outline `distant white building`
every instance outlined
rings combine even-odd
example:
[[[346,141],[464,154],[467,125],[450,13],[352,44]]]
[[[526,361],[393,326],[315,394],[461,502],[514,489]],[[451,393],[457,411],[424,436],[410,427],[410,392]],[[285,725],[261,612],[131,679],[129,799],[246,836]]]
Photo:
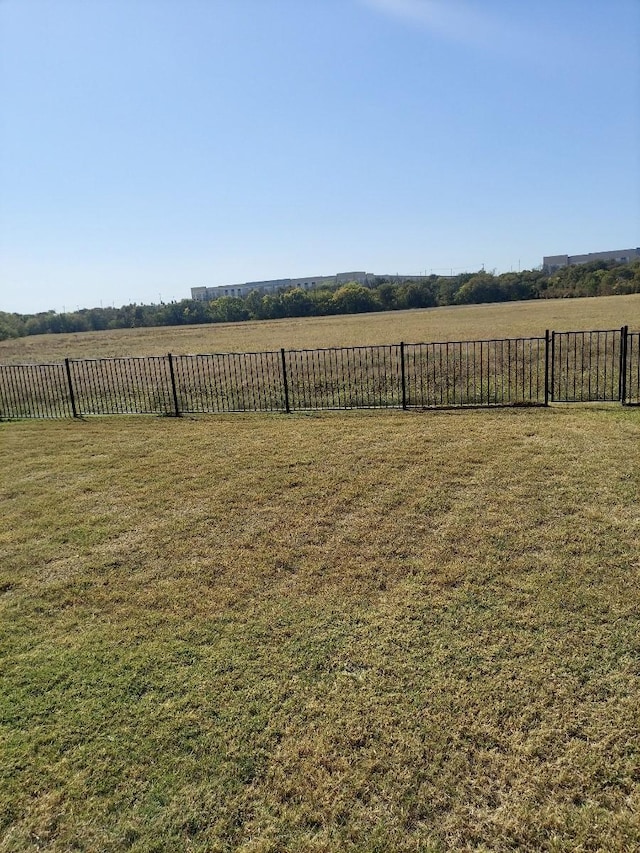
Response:
[[[548,273],[552,273],[561,268],[568,266],[588,263],[599,260],[628,263],[636,259],[640,258],[640,248],[619,250],[601,252],[597,252],[572,256],[567,255],[545,256],[543,259],[543,270]]]
[[[353,281],[365,285],[370,277],[365,271],[342,272],[332,276],[307,276],[299,278],[257,281],[210,287],[203,286],[191,288],[191,298],[196,301],[208,301],[225,296],[236,297],[244,297],[253,291],[257,291],[263,294],[277,292],[281,290],[295,288],[309,290],[324,285],[339,285]]]

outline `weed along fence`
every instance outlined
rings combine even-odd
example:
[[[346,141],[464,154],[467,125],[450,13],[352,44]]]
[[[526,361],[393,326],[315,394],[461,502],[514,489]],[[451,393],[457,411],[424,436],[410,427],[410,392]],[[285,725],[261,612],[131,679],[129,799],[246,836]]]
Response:
[[[273,412],[371,408],[441,408],[476,406],[546,405],[550,402],[618,401],[624,404],[640,405],[640,333],[623,328],[614,330],[545,333],[544,337],[371,346],[250,353],[83,359],[51,364],[0,365],[0,418],[55,418],[140,413],[178,416],[190,413]]]

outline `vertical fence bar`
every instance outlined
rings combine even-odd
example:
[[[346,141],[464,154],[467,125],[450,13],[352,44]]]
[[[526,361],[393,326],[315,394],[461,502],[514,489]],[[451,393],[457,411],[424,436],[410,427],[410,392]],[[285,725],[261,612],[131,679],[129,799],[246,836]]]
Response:
[[[550,333],[548,329],[545,332],[545,376],[544,399],[544,405],[549,406],[549,382],[550,378],[549,374],[550,360]]]
[[[628,336],[628,326],[624,325],[621,330],[620,359],[620,380],[619,384],[620,388],[620,403],[624,406],[626,402],[627,372],[627,358]]]
[[[603,389],[602,396],[606,401],[607,395],[607,374],[609,342],[609,332],[605,331],[604,334],[604,352],[603,357],[604,361],[603,380]],[[597,397],[600,399],[600,396]]]
[[[290,413],[289,391],[288,386],[285,351],[284,348],[281,348],[281,359],[282,369],[283,385],[284,395],[285,409],[286,413]]]
[[[552,403],[555,398],[555,339],[556,335],[555,331],[551,331],[551,359],[550,382],[550,397]]]
[[[172,353],[168,353],[168,360],[170,377],[175,417],[180,417],[180,411],[177,392],[174,368]]]
[[[628,344],[629,354],[627,359],[629,372],[627,390],[629,404],[640,405],[640,333],[632,333],[628,337]]]
[[[8,403],[9,403],[8,394],[5,390],[6,379],[5,375],[4,366],[0,365],[0,422],[5,417],[10,418],[11,414]]]
[[[401,373],[401,392],[402,408],[407,409],[406,382],[405,357],[405,346],[404,342],[400,342],[400,347]]]
[[[69,359],[65,357],[65,368],[69,391],[72,414],[74,418],[78,417],[73,386]]]
[[[10,368],[10,372],[11,388],[13,399],[16,404],[15,409],[18,417],[26,412],[26,403],[23,392],[23,387],[26,382],[26,378],[23,378],[25,372],[23,368],[18,374],[17,367],[15,371]],[[27,412],[26,416],[29,416]]]

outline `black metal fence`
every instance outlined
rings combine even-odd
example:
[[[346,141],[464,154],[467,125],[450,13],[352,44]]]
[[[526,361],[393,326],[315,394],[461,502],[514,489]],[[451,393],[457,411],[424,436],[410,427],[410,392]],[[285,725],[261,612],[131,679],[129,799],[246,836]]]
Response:
[[[69,417],[75,413],[71,406],[70,388],[64,364],[50,364],[0,365],[0,418],[48,418]]]
[[[554,368],[550,399],[561,402],[604,401],[623,401],[622,382],[624,376],[623,353],[625,330],[618,330],[553,333],[552,338],[552,364]]]
[[[401,345],[352,347],[282,352],[283,375],[287,377],[288,393],[288,410],[303,410],[381,408],[398,407],[402,405],[401,378]]]
[[[0,418],[56,418],[76,416],[136,413],[175,415],[194,413],[262,412],[373,408],[431,408],[479,406],[546,405],[550,402],[618,401],[628,405],[640,405],[640,333],[623,328],[614,330],[545,333],[544,337],[406,344],[248,353],[87,359],[69,359],[57,364],[0,365]]]
[[[543,405],[547,402],[545,349],[547,345],[546,337],[404,345],[406,406],[433,407],[529,405]]]
[[[624,386],[621,392],[621,403],[629,405],[640,405],[640,332],[631,333],[627,332],[625,337],[624,360],[626,367],[622,374],[625,379]]]
[[[250,411],[261,412],[282,411],[285,406],[285,386],[280,353],[273,352],[255,353],[231,353],[212,355],[168,356],[167,360],[170,370],[172,413],[217,413]]]

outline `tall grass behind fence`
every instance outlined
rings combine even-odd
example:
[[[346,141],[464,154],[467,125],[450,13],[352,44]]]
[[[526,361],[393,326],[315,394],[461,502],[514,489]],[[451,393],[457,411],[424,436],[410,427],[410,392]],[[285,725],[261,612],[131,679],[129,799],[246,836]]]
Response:
[[[516,339],[415,344],[405,345],[406,405],[410,407],[441,407],[545,404],[545,338]]]
[[[553,333],[552,344],[553,382],[551,392],[551,399],[560,402],[618,401],[622,399],[621,377],[622,379],[621,361],[625,335],[623,330],[607,330],[605,331],[590,331]]]
[[[175,411],[170,390],[167,359],[163,357],[146,357],[106,358],[68,361],[76,411],[78,415],[137,414],[171,414]]]
[[[352,347],[271,352],[65,360],[62,364],[0,365],[0,418],[49,418],[91,415],[146,413],[166,415],[189,413],[260,412],[374,408],[431,408],[477,406],[544,405],[549,402],[617,401],[640,406],[640,333],[620,330],[550,333],[543,337]]]
[[[211,355],[175,356],[173,360],[175,367],[174,376],[179,411],[186,413],[215,413],[251,411],[260,412],[281,411],[284,407],[285,394],[280,353],[274,352],[256,353],[231,353]]]
[[[353,347],[288,351],[285,362],[289,394],[289,405],[292,410],[379,408],[400,407],[402,403],[400,346],[396,345]]]
[[[60,418],[71,417],[74,413],[70,402],[69,386],[64,363],[48,364],[0,365],[0,417],[9,418]]]

